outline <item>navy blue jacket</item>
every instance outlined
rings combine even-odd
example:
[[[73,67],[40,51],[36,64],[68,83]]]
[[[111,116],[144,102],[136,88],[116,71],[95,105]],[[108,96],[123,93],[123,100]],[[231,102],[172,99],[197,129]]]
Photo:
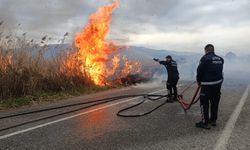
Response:
[[[197,82],[198,82],[202,85],[214,85],[219,84],[223,82],[223,69],[224,59],[219,56],[217,56],[214,52],[210,52],[206,54],[201,58],[200,63],[197,69],[197,74],[196,78]]]
[[[171,61],[167,62],[169,61],[159,61],[160,64],[164,65],[167,70],[168,74],[168,80],[174,80],[179,79],[179,73],[177,68],[177,64],[176,61],[172,60]]]

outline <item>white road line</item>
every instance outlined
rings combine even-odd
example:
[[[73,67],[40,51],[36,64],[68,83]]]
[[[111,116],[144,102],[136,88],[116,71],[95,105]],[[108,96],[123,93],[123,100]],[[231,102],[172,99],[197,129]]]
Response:
[[[0,140],[10,137],[20,134],[34,130],[40,128],[53,124],[67,120],[77,117],[90,113],[96,111],[110,107],[124,103],[134,100],[139,98],[140,97],[137,97],[133,98],[126,100],[111,104],[103,106],[104,107],[101,107],[94,109],[84,112],[80,113],[70,116],[56,120],[46,123],[42,124],[32,127],[18,131],[8,134],[1,136],[0,135]],[[163,89],[161,90],[160,90],[150,93],[151,94],[157,93],[165,90],[167,89]]]
[[[250,86],[249,84],[245,91],[243,95],[231,116],[230,117],[230,118],[227,123],[215,146],[214,150],[225,150],[229,139],[235,126],[235,124],[245,103],[249,93]]]

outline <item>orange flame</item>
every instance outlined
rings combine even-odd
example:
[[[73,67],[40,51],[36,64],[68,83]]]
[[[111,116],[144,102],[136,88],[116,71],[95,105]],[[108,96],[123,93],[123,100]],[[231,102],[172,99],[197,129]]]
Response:
[[[109,84],[107,80],[113,76],[123,77],[133,72],[137,72],[140,70],[140,66],[138,62],[133,63],[124,58],[122,59],[117,55],[114,54],[122,47],[117,46],[111,42],[106,41],[107,36],[110,30],[110,26],[112,17],[112,14],[115,9],[119,7],[119,0],[116,0],[115,2],[109,5],[105,6],[101,8],[95,13],[90,16],[89,20],[89,24],[84,28],[82,32],[78,33],[75,38],[75,45],[78,49],[78,53],[74,54],[72,58],[77,59],[80,64],[80,70],[85,76],[93,81],[97,85],[101,85],[101,86]],[[66,64],[66,66],[75,67],[71,59]],[[120,68],[123,71],[119,71]],[[123,67],[120,65],[123,64]]]

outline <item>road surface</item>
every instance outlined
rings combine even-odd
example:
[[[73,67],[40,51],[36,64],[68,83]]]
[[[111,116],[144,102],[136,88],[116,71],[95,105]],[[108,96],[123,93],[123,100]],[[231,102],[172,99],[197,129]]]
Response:
[[[156,111],[146,116],[137,118],[125,118],[117,117],[116,113],[121,109],[141,101],[142,97],[128,98],[108,103],[67,114],[25,125],[0,132],[0,150],[25,149],[39,149],[43,150],[53,149],[57,149],[61,150],[66,149],[94,150],[107,149],[145,150],[160,149],[166,150],[181,149],[205,149],[209,150],[213,149],[218,150],[227,149],[232,150],[239,149],[246,150],[250,149],[250,109],[249,80],[240,80],[226,79],[223,84],[221,100],[217,125],[209,130],[195,128],[194,124],[200,120],[200,111],[199,104],[196,104],[185,114],[178,102],[172,103],[168,103]],[[162,82],[157,84],[146,84],[103,92],[95,94],[65,100],[51,104],[45,104],[28,108],[24,108],[13,111],[4,112],[0,112],[0,117],[6,115],[67,104],[71,104],[84,101],[89,101],[107,97],[128,94],[153,93],[160,94],[167,93]],[[9,118],[0,120],[0,128],[2,129],[13,125],[53,114],[60,113],[75,109],[82,106],[73,107],[17,117]],[[155,102],[147,101],[142,105],[126,112],[126,114],[137,114],[147,111],[165,101],[164,99]],[[188,100],[196,89],[195,85],[184,95]],[[178,88],[180,92],[189,83],[180,83]]]

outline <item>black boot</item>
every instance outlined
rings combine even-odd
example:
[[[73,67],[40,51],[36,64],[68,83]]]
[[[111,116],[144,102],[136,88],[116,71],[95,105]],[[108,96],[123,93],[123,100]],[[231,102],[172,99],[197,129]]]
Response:
[[[173,96],[175,97],[172,97],[172,101],[174,101],[174,102],[179,100],[176,98],[178,97]]]
[[[195,125],[197,128],[210,129],[210,127],[208,123],[205,123],[201,121],[195,124]]]
[[[167,95],[167,97],[166,102],[169,103],[173,103],[172,96],[171,95]]]

